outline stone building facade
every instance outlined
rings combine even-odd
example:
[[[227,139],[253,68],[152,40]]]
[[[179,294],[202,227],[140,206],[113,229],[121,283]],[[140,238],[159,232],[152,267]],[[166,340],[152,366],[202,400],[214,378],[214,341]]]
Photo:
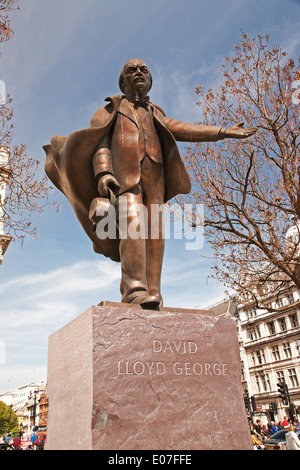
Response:
[[[273,297],[269,295],[267,301],[267,309],[256,309],[251,303],[238,306],[238,322],[237,320],[242,366],[242,377],[244,389],[248,391],[248,395],[255,398],[256,408],[256,414],[261,416],[261,421],[282,421],[285,415],[289,418],[297,415],[297,411],[300,411],[300,293],[298,288],[291,286],[281,292],[279,296]],[[287,386],[291,403],[285,404],[279,396],[278,384],[284,381]],[[276,403],[275,407],[269,404]],[[291,412],[290,405],[294,406]]]

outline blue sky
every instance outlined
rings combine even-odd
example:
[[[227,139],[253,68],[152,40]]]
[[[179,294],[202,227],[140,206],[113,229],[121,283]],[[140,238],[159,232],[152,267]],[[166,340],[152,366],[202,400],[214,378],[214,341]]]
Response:
[[[21,10],[11,16],[14,38],[1,46],[0,75],[13,99],[14,115],[14,144],[28,144],[29,153],[42,162],[43,168],[45,157],[41,146],[48,143],[53,135],[67,135],[73,131],[87,127],[94,112],[103,105],[106,96],[120,93],[117,84],[120,69],[129,58],[138,57],[145,60],[152,72],[153,86],[150,95],[151,100],[163,107],[168,116],[189,122],[199,121],[201,110],[196,106],[195,87],[201,83],[207,87],[215,87],[221,79],[218,69],[240,39],[242,29],[252,37],[269,33],[271,43],[279,45],[291,55],[299,56],[300,34],[300,1],[293,0],[144,0],[20,0]],[[60,208],[58,212],[52,207],[47,208],[40,217],[34,217],[32,223],[38,227],[38,240],[26,239],[22,248],[18,242],[11,243],[0,270],[0,343],[5,345],[5,358],[0,359],[0,393],[12,390],[32,380],[46,380],[48,336],[90,307],[103,300],[120,301],[119,285],[120,277],[120,266],[93,252],[91,244],[83,232],[67,200],[54,190],[50,199],[58,201]],[[201,250],[187,251],[184,239],[167,241],[162,281],[164,304],[171,307],[206,307],[222,299],[224,295],[223,287],[215,281],[207,279],[212,265],[211,255],[205,243]]]

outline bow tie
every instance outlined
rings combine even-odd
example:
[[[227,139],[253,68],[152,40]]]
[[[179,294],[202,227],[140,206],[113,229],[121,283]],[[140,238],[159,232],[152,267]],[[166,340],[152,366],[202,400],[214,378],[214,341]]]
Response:
[[[141,105],[149,109],[149,105],[150,101],[149,100],[149,96],[147,96],[143,98],[137,96],[137,97],[132,100],[128,100],[130,101],[137,105]]]

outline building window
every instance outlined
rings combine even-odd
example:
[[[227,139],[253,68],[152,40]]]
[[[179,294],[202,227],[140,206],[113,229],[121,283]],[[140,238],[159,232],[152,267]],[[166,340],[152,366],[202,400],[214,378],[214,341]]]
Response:
[[[263,391],[262,392],[270,390],[270,387],[269,378],[268,374],[261,374],[257,376],[256,377],[256,381],[258,390],[259,392]]]
[[[284,330],[285,332],[287,328],[286,325],[286,321],[285,317],[278,319],[278,324],[279,322],[280,329],[283,333]]]
[[[292,293],[288,295],[288,298],[289,304],[293,304],[294,302],[294,294]]]
[[[278,345],[274,345],[276,346],[272,346],[272,353],[274,361],[280,360],[280,356],[279,349]]]
[[[283,300],[282,299],[278,299],[277,304],[279,308],[283,307]]]
[[[256,351],[257,356],[259,364],[262,364],[266,362],[265,359],[264,351],[263,349],[261,350]]]
[[[283,371],[279,371],[275,374],[277,374],[277,382],[285,382],[284,372]]]
[[[258,394],[261,390],[261,386],[260,383],[259,376],[257,376],[255,377],[256,381],[256,383]]]
[[[290,358],[292,356],[291,351],[290,343],[288,342],[284,342],[283,345],[283,350],[286,358]]]
[[[254,366],[258,364],[262,364],[266,362],[265,359],[264,351],[263,349],[261,350],[257,350],[252,352],[252,361]]]
[[[274,321],[270,321],[272,322],[268,322],[267,324],[269,331],[270,334],[275,334],[276,330],[275,329],[275,325]]]
[[[291,324],[292,329],[293,328],[296,328],[298,326],[298,322],[297,315],[296,313],[294,314],[293,314],[289,316]]]
[[[259,326],[257,326],[255,327],[249,328],[249,336],[251,340],[255,340],[260,338],[261,337],[260,332]]]
[[[264,390],[270,390],[270,385],[269,376],[268,374],[264,374],[263,377],[263,382]]]
[[[252,307],[248,309],[247,310],[247,314],[248,318],[252,318],[256,316],[257,315],[257,311],[256,308]]]
[[[292,387],[298,387],[299,384],[295,368],[291,369],[288,369],[289,379]]]

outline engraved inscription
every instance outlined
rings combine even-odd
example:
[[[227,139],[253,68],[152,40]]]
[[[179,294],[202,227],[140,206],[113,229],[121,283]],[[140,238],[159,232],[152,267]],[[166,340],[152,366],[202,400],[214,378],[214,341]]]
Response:
[[[118,361],[118,374],[134,375],[141,375],[145,374],[151,375],[154,373],[157,375],[163,375],[166,371],[166,365],[162,362],[154,362],[146,361],[144,362],[138,361],[131,363],[128,361]]]
[[[119,360],[117,366],[117,371],[118,375],[134,375],[138,376],[145,375],[155,375],[159,376],[167,373],[171,373],[178,376],[225,376],[228,372],[226,363],[212,363],[196,361],[193,361],[194,356],[192,356],[198,352],[198,347],[196,343],[192,341],[170,341],[152,340],[152,353],[166,354],[167,359],[164,361],[159,361],[147,360],[143,361],[139,360],[135,361]],[[177,359],[180,354],[189,355],[191,356],[191,360],[178,361],[174,362],[169,358],[173,356]]]
[[[162,352],[164,353],[169,352],[173,354],[174,353],[180,353],[184,354],[186,353],[195,354],[198,350],[197,346],[194,342],[190,341],[168,341],[164,342],[157,340],[153,340],[152,344],[153,350],[153,352]]]

